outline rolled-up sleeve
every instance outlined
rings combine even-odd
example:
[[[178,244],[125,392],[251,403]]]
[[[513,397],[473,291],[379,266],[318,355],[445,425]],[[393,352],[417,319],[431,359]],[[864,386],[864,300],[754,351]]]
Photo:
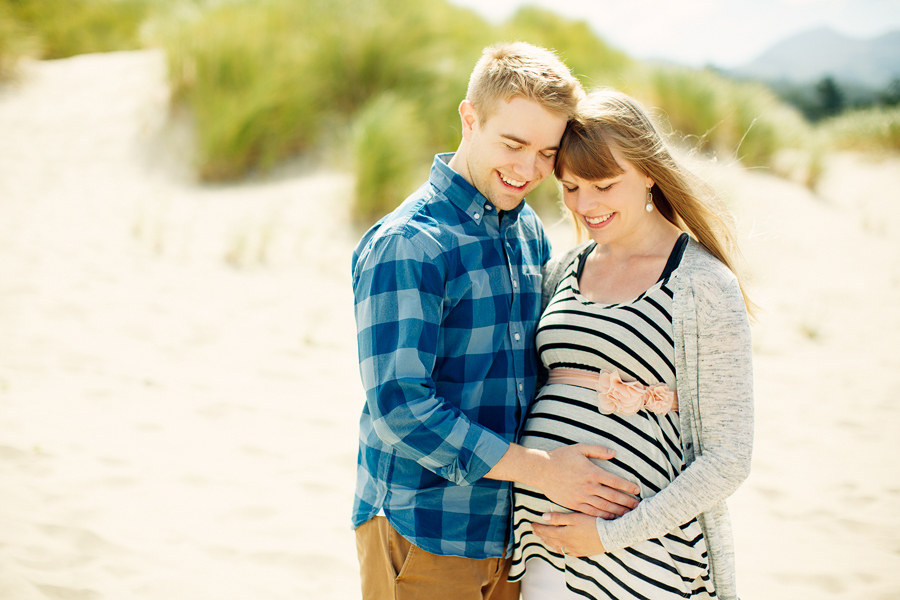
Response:
[[[502,457],[510,444],[505,439],[471,420],[459,409],[458,402],[438,396],[433,378],[445,304],[446,266],[438,252],[431,252],[418,241],[399,234],[380,236],[358,261],[354,269],[355,312],[357,324],[360,372],[375,433],[387,445],[404,457],[415,461],[425,468],[459,485],[471,484],[484,476]]]

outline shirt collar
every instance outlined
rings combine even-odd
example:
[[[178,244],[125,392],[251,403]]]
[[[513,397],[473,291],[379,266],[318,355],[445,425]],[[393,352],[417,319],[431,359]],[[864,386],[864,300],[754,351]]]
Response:
[[[467,214],[473,222],[483,222],[485,216],[497,216],[497,208],[469,182],[458,173],[448,166],[448,163],[455,153],[443,153],[435,156],[430,176],[431,183],[459,209]],[[525,205],[524,200],[515,209],[504,213],[504,220],[514,221]]]

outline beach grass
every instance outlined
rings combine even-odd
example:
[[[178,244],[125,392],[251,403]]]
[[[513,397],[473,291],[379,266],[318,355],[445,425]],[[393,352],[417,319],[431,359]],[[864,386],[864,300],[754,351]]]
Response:
[[[784,148],[805,147],[810,143],[810,128],[797,111],[779,101],[768,88],[760,84],[733,81],[711,70],[697,70],[674,67],[657,67],[642,76],[637,76],[634,94],[642,98],[659,113],[671,132],[685,139],[697,148],[714,154],[718,159],[733,162],[740,162],[746,166],[769,166],[778,152]]]
[[[225,4],[204,13],[201,18],[180,24],[175,33],[165,37],[173,98],[191,109],[197,135],[197,167],[202,178],[210,181],[237,179],[255,167],[269,167],[279,160],[312,147],[317,142],[318,126],[330,108],[321,102],[319,89],[326,84],[311,71],[309,43],[302,35],[290,36],[298,17],[285,5],[261,3],[257,4]]]
[[[0,82],[11,79],[16,74],[18,62],[22,56],[27,54],[31,39],[26,28],[15,16],[10,6],[5,2],[0,2]]]
[[[831,147],[843,150],[858,150],[874,152],[900,152],[900,107],[876,107],[846,113],[821,122],[818,128]]]
[[[10,26],[1,24],[3,20],[14,24],[15,31],[11,34],[20,40],[27,40],[27,44],[17,44],[19,53],[43,59],[64,58],[80,54],[142,48],[140,28],[150,14],[160,10],[169,4],[170,0],[57,0],[0,0],[0,39],[6,34]],[[0,53],[4,43],[0,41]]]
[[[565,18],[549,10],[526,6],[514,13],[507,22],[497,27],[496,40],[522,40],[554,50],[579,79],[586,88],[601,86],[618,87],[622,82],[623,76],[634,63],[626,54],[610,46],[592,32],[586,21]]]
[[[205,9],[199,18],[184,19],[162,36],[168,55],[175,104],[187,106],[194,118],[197,141],[197,168],[203,180],[235,180],[251,172],[264,171],[283,158],[319,147],[332,145],[348,129],[347,147],[333,152],[344,167],[353,163],[359,176],[357,188],[358,215],[373,215],[387,211],[404,197],[413,173],[420,173],[435,152],[456,146],[460,138],[456,105],[464,95],[469,72],[482,47],[490,41],[490,27],[468,11],[439,2],[426,6],[410,0],[361,3],[350,0],[271,0],[225,4]]]
[[[428,151],[427,126],[420,114],[418,106],[412,101],[390,92],[385,92],[372,100],[361,110],[354,123],[353,142],[356,176],[355,193],[356,201],[352,215],[355,221],[372,222],[383,216],[387,208],[397,205],[427,178],[429,163],[423,160]]]
[[[203,181],[232,181],[267,170],[283,160],[299,154],[322,157],[327,147],[330,160],[357,173],[355,216],[367,221],[392,209],[424,178],[434,153],[455,150],[461,137],[457,105],[464,96],[469,74],[483,47],[499,41],[523,40],[554,49],[588,88],[602,86],[621,89],[642,100],[676,142],[725,161],[772,168],[787,149],[802,160],[806,179],[814,185],[822,156],[830,149],[898,150],[900,130],[897,109],[876,109],[849,113],[812,126],[763,85],[734,81],[713,70],[646,64],[633,60],[596,36],[585,22],[535,7],[523,7],[502,24],[490,24],[473,12],[440,0],[425,3],[409,0],[0,0],[0,78],[12,77],[18,57],[59,58],[76,54],[160,45],[166,49],[174,112],[186,108],[195,130],[195,169]],[[528,199],[539,206],[558,201],[558,189],[552,182],[539,187]]]
[[[360,2],[352,0],[247,0],[207,6],[197,18],[186,19],[164,39],[176,103],[189,106],[197,127],[197,170],[205,180],[232,180],[269,167],[285,157],[335,142],[340,131],[349,131],[346,148],[336,151],[343,164],[352,164],[357,175],[355,216],[369,220],[394,208],[423,177],[434,153],[454,150],[461,138],[457,105],[464,96],[469,74],[484,45],[501,40],[524,40],[556,50],[589,89],[598,86],[622,87],[659,111],[668,129],[699,149],[750,165],[767,165],[783,147],[806,143],[808,126],[763,86],[733,82],[714,72],[668,67],[646,67],[606,44],[582,21],[567,19],[544,9],[523,7],[502,25],[491,25],[470,11],[437,1],[424,6],[412,0]],[[529,198],[540,205],[557,201],[557,186],[547,184]]]

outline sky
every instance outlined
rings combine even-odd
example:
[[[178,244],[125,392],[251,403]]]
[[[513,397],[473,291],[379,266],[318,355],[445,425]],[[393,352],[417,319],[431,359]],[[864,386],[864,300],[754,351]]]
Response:
[[[470,8],[491,22],[500,22],[525,5],[539,6],[570,18],[585,20],[604,41],[637,59],[663,59],[696,67],[710,65],[727,68],[740,66],[752,60],[776,43],[797,33],[826,26],[850,37],[866,39],[900,28],[900,0],[449,0],[454,4]]]

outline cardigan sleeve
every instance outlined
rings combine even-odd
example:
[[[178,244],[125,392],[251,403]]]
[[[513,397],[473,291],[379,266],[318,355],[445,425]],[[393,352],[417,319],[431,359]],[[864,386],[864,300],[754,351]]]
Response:
[[[625,515],[612,521],[597,519],[597,529],[605,549],[612,551],[630,546],[640,541],[659,537],[710,509],[733,493],[749,474],[753,432],[752,384],[752,353],[749,324],[742,295],[736,279],[728,272],[727,277],[713,271],[714,276],[695,278],[686,295],[686,302],[694,305],[693,309],[682,307],[686,312],[686,323],[696,318],[695,325],[683,327],[686,372],[678,374],[679,405],[690,403],[690,414],[681,418],[681,434],[686,463],[691,462],[672,482],[653,497],[642,500],[638,507]]]

